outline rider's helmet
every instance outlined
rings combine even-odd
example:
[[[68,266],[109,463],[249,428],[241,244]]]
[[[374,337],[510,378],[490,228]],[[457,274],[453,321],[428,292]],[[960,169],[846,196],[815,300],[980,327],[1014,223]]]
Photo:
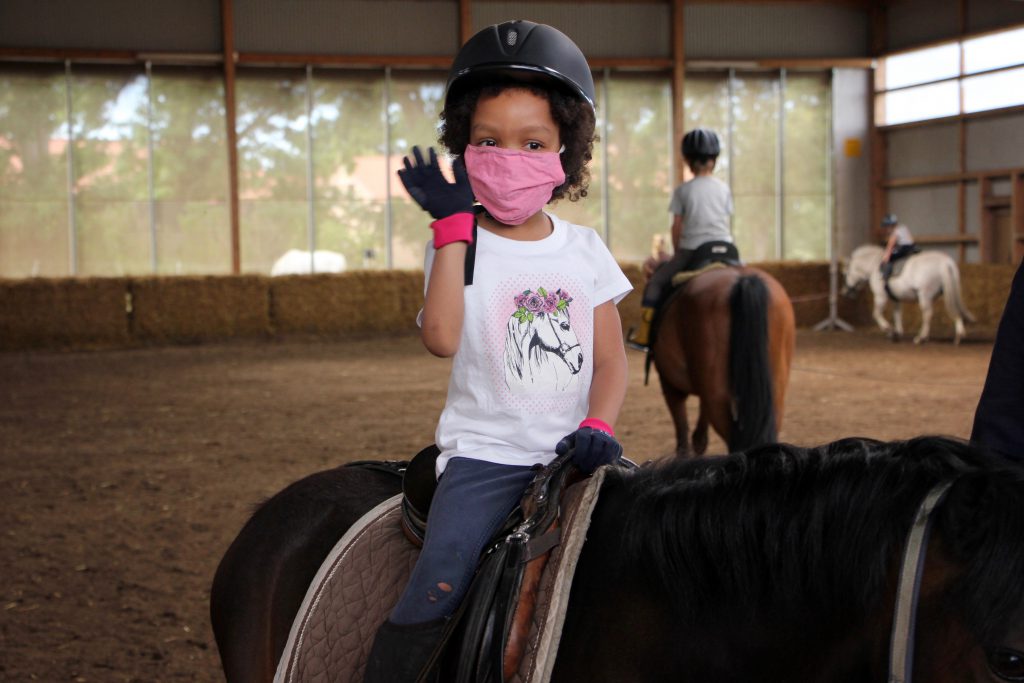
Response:
[[[690,159],[703,158],[716,158],[720,153],[720,145],[718,135],[713,131],[706,128],[697,128],[685,134],[683,138],[681,147],[683,156]]]
[[[881,221],[881,227],[886,228],[897,225],[899,220],[895,214],[889,213],[884,216]]]
[[[523,20],[516,20],[493,25],[478,32],[465,43],[456,56],[449,74],[445,99],[446,107],[460,94],[478,82],[499,75],[528,83],[540,81],[552,82],[573,96],[585,100],[593,109],[595,102],[595,89],[590,67],[580,48],[563,33],[550,26]]]

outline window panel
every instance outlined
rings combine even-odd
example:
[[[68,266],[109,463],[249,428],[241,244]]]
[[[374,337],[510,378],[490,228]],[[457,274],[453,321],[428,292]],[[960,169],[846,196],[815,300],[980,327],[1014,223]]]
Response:
[[[65,276],[70,274],[69,251],[66,102],[65,97],[65,75],[62,67],[7,67],[0,74],[0,277]]]
[[[78,274],[85,276],[112,276],[152,274],[151,249],[151,233],[149,225],[149,204],[147,199],[133,200],[120,199],[116,200],[94,199],[76,199],[76,223],[78,227]]]
[[[306,92],[305,71],[278,69],[240,71],[237,83],[237,125],[238,139],[241,266],[243,271],[269,273],[274,262],[290,249],[308,249],[308,239]]]
[[[385,268],[386,264],[385,202],[387,198],[385,160],[384,71],[350,72],[323,69],[314,72],[313,145],[314,185],[317,248],[340,252],[344,255],[350,269]]]
[[[667,79],[628,74],[613,74],[608,81],[608,139],[609,229],[612,252],[621,261],[641,261],[649,255],[653,235],[665,232],[670,221],[667,211],[672,183],[671,156],[675,149],[671,139],[671,94]]]
[[[777,160],[779,101],[777,74],[753,73],[736,73],[733,85],[733,158],[732,189],[735,207],[733,226],[735,240],[743,258],[750,260],[776,259],[776,197],[779,191]]]
[[[392,222],[392,266],[398,268],[422,268],[424,244],[431,236],[429,230],[430,219],[408,195],[396,174],[402,163],[402,158],[411,153],[412,147],[417,145],[424,149],[433,146],[438,149],[440,158],[445,156],[437,141],[440,111],[442,107],[446,74],[441,72],[393,73],[390,88],[390,101],[387,114],[391,131],[391,154],[386,172],[390,179]],[[442,161],[442,168],[450,174],[446,159]]]
[[[714,175],[725,182],[729,182],[729,91],[728,74],[724,72],[713,74],[688,74],[685,81],[684,97],[685,131],[700,127],[710,128],[716,132],[719,138],[722,152],[716,163]],[[672,152],[679,155],[682,150],[676,149]]]
[[[775,227],[775,197],[771,195],[740,195],[734,197],[735,211],[733,222],[733,236],[742,257],[745,261],[763,261],[776,259]]]
[[[884,58],[885,88],[890,89],[934,81],[958,76],[960,71],[960,48],[959,43],[954,42],[929,48],[894,55]]]
[[[1019,64],[1024,64],[1024,28],[988,35],[964,41],[963,45],[964,53],[964,70],[967,74]]]
[[[962,83],[963,89],[964,111],[968,113],[1024,104],[1024,68],[1015,69],[965,78]]]
[[[827,208],[830,125],[829,105],[830,89],[828,75],[787,72],[785,81],[783,179],[783,258],[806,260],[827,258],[828,223]]]
[[[162,274],[228,273],[231,269],[231,253],[228,172],[226,145],[223,76],[216,70],[158,67],[152,70],[152,113],[155,220],[157,241],[157,271]]]
[[[884,123],[890,125],[955,115],[959,113],[959,81],[949,81],[881,94],[884,105]]]
[[[75,209],[78,243],[78,275],[115,275],[152,273],[151,237],[148,202],[148,135],[147,122],[148,96],[146,75],[137,67],[73,67],[71,83],[72,117],[74,140]]]

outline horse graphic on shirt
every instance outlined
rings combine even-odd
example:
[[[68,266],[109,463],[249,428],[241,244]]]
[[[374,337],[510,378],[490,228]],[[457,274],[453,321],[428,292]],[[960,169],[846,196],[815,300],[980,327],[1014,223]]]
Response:
[[[578,377],[584,358],[579,341],[571,326],[569,307],[572,298],[562,289],[551,292],[539,287],[536,291],[527,290],[515,297],[517,308],[508,319],[504,355],[506,385],[515,393],[566,391],[578,384]]]

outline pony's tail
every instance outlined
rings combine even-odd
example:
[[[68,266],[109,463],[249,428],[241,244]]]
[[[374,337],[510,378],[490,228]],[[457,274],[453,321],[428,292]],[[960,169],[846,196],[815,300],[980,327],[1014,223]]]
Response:
[[[958,313],[967,323],[975,323],[975,318],[965,305],[962,298],[961,280],[957,266],[953,262],[946,263],[945,276],[943,279],[943,285],[945,289],[947,300],[952,302],[952,306],[947,308],[955,308],[955,311],[949,309],[950,317],[955,319],[955,313]]]
[[[733,400],[732,421],[728,446],[731,452],[745,450],[758,445],[777,442],[777,436],[773,395],[773,384],[769,356],[768,319],[769,292],[764,282],[755,275],[743,275],[736,281],[730,294],[730,309],[731,317],[729,363],[730,387]]]

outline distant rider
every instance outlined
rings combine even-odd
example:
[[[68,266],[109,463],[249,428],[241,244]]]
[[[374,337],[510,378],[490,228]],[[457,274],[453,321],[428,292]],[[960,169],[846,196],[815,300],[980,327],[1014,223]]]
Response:
[[[675,251],[672,257],[657,268],[647,284],[643,295],[640,326],[629,334],[628,342],[634,349],[647,350],[651,344],[650,329],[656,308],[675,274],[688,269],[692,255],[703,244],[714,241],[733,243],[730,217],[733,212],[733,199],[728,185],[713,175],[720,149],[719,138],[715,132],[705,128],[697,128],[687,133],[682,140],[681,151],[687,165],[694,174],[694,178],[677,186],[673,192],[669,208],[673,216],[671,235]]]
[[[919,248],[915,245],[912,234],[907,226],[899,222],[896,215],[890,213],[883,217],[881,225],[887,236],[887,243],[880,267],[884,280],[888,281],[891,276],[896,261],[918,252]]]

